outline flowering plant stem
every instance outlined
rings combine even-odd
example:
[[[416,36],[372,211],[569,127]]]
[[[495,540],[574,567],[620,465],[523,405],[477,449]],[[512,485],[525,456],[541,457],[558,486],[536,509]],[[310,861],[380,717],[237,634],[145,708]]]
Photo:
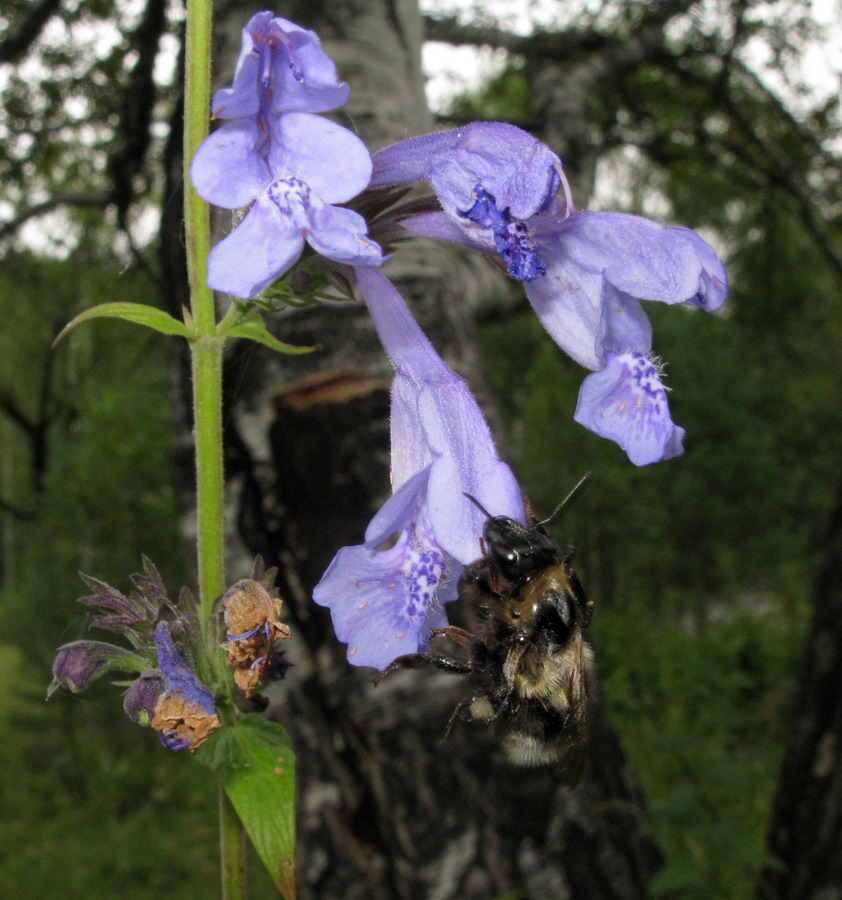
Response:
[[[208,134],[208,99],[210,92],[210,72],[211,4],[204,0],[187,0],[184,136],[184,198],[186,249],[190,295],[190,316],[195,337],[190,343],[192,376],[197,484],[197,543],[200,623],[205,644],[210,648],[217,642],[210,617],[213,601],[224,592],[223,523],[224,485],[222,446],[222,356],[224,337],[218,333],[213,293],[205,284],[210,238],[209,207],[194,190],[189,175],[190,163],[197,149]],[[223,900],[244,900],[244,829],[221,784],[219,789],[221,878]],[[200,672],[204,680],[219,683],[218,673]]]

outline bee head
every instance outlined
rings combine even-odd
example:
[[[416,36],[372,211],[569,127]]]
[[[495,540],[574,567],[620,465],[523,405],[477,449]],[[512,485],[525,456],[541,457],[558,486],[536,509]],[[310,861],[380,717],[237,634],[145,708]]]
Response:
[[[545,527],[562,511],[591,476],[587,473],[557,507],[549,518],[541,521],[530,515],[530,524],[526,526],[507,516],[492,516],[478,500],[469,494],[464,495],[487,517],[482,531],[488,555],[501,575],[510,582],[521,585],[533,578],[536,574],[563,561],[564,557],[556,541],[550,536]]]
[[[522,582],[528,580],[538,572],[560,562],[562,555],[557,543],[546,531],[541,523],[527,527],[508,517],[500,516],[487,519],[484,527],[483,534],[490,556],[502,575],[511,582]]]

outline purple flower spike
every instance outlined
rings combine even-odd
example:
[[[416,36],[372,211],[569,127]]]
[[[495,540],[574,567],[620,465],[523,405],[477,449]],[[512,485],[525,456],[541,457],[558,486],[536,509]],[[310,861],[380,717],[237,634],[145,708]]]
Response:
[[[477,558],[484,516],[464,495],[474,496],[487,510],[523,521],[523,501],[511,470],[498,458],[487,424],[463,380],[443,362],[416,323],[397,291],[381,273],[373,269],[356,269],[356,278],[396,373],[392,390],[391,418],[393,495],[370,522],[362,545],[341,549],[313,593],[314,601],[330,609],[337,637],[347,643],[350,663],[382,668],[398,655],[426,648],[430,631],[447,623],[441,605],[456,598],[456,585],[462,566]],[[396,535],[396,541],[386,550],[379,548]]]
[[[338,81],[335,65],[322,49],[316,34],[282,18],[273,16],[271,10],[254,14],[243,30],[241,50],[232,86],[218,90],[214,96],[212,106],[214,117],[229,119],[289,111],[322,112],[344,105],[350,91],[347,85]]]
[[[685,430],[672,423],[665,389],[657,365],[647,356],[640,353],[611,353],[603,371],[589,375],[583,382],[574,418],[578,422],[601,436],[617,442],[635,465],[641,466],[676,456],[683,452],[682,442]]]

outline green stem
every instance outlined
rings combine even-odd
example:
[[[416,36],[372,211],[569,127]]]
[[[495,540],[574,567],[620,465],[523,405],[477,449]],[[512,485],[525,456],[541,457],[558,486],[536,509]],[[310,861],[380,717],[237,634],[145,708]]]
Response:
[[[201,625],[208,643],[214,638],[209,634],[211,605],[224,589],[223,550],[223,485],[221,411],[221,375],[223,338],[216,334],[216,314],[213,293],[205,284],[207,259],[210,243],[209,208],[193,189],[189,175],[189,166],[195,151],[208,134],[207,104],[210,91],[210,58],[211,4],[204,0],[188,0],[186,71],[185,76],[184,195],[186,246],[193,326],[197,337],[191,344],[192,358],[197,471],[198,563]]]
[[[223,898],[238,898],[246,896],[245,860],[245,835],[239,818],[231,803],[223,786],[219,785],[220,847],[222,863],[222,886]]]
[[[222,357],[224,337],[218,333],[213,293],[205,284],[207,260],[210,244],[210,219],[208,206],[193,189],[188,169],[195,152],[208,133],[208,101],[210,90],[211,3],[207,0],[187,0],[184,139],[184,197],[186,248],[190,297],[190,315],[195,336],[190,345],[192,369],[197,487],[197,542],[200,622],[208,657],[222,667],[221,656],[211,614],[214,601],[224,592],[224,480],[222,446]],[[220,845],[223,900],[244,900],[244,831],[241,823],[220,784]],[[200,669],[200,677],[212,684],[218,684],[220,679],[216,664],[205,662]]]

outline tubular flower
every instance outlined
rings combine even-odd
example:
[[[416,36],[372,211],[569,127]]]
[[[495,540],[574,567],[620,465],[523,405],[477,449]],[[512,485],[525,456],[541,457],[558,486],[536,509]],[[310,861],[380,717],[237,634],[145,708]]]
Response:
[[[307,243],[318,253],[337,262],[362,266],[382,264],[381,248],[367,237],[367,222],[356,212],[333,205],[350,200],[368,185],[372,163],[366,146],[352,132],[312,112],[330,109],[345,102],[348,86],[338,83],[332,61],[322,52],[315,35],[265,11],[254,16],[243,33],[243,47],[232,87],[217,92],[212,105],[217,115],[228,120],[202,143],[191,162],[191,179],[199,195],[212,204],[231,210],[253,205],[237,228],[210,251],[207,286],[245,298],[253,297],[295,264]]]
[[[381,668],[397,656],[427,647],[430,630],[447,624],[442,605],[454,599],[461,567],[477,558],[483,516],[464,494],[472,495],[488,510],[523,521],[523,502],[513,474],[499,458],[486,423],[466,384],[443,362],[416,323],[397,291],[383,275],[372,269],[356,269],[356,278],[395,372],[391,398],[391,422],[393,494],[370,522],[362,545],[340,549],[314,592],[314,601],[330,609],[337,637],[348,644],[349,662]]]
[[[226,627],[226,642],[221,645],[227,652],[229,664],[234,671],[234,681],[248,696],[260,684],[277,640],[290,638],[290,628],[279,620],[283,603],[280,598],[272,596],[262,584],[252,579],[243,579],[234,584],[222,597]]]
[[[452,222],[462,233],[462,241],[485,251],[499,253],[505,262],[508,275],[522,281],[529,281],[541,274],[544,267],[528,231],[527,220],[549,210],[561,183],[561,161],[546,146],[516,127],[503,123],[473,123],[462,128],[412,138],[383,149],[375,155],[371,186],[376,187],[418,180],[427,180],[436,192],[444,214],[430,213],[416,217],[420,235],[453,239]],[[404,225],[413,231],[413,219]]]
[[[201,745],[220,724],[212,695],[187,666],[175,646],[167,624],[163,621],[158,624],[154,634],[158,657],[158,667],[164,678],[164,689],[156,701],[151,726],[160,733],[161,743],[168,749],[175,751],[187,749],[192,753]]]
[[[663,226],[641,217],[621,213],[576,211],[558,158],[539,142],[512,126],[495,123],[475,123],[460,129],[400,142],[375,154],[372,187],[420,179],[430,181],[443,210],[409,217],[401,223],[412,234],[456,242],[497,257],[510,276],[523,281],[527,296],[549,335],[576,361],[597,373],[585,379],[575,420],[620,444],[636,465],[651,463],[680,453],[683,431],[672,423],[659,371],[651,355],[651,331],[638,299],[698,306],[712,312],[723,304],[728,290],[725,268],[711,247],[690,228]],[[617,395],[635,402],[615,402]],[[565,198],[554,196],[561,186]]]
[[[213,97],[212,108],[214,118],[234,119],[249,116],[259,118],[281,112],[324,112],[343,105],[348,99],[349,85],[338,81],[335,65],[322,49],[316,34],[280,17],[275,17],[270,10],[254,14],[242,31],[241,51],[236,67],[232,86],[218,90]]]

